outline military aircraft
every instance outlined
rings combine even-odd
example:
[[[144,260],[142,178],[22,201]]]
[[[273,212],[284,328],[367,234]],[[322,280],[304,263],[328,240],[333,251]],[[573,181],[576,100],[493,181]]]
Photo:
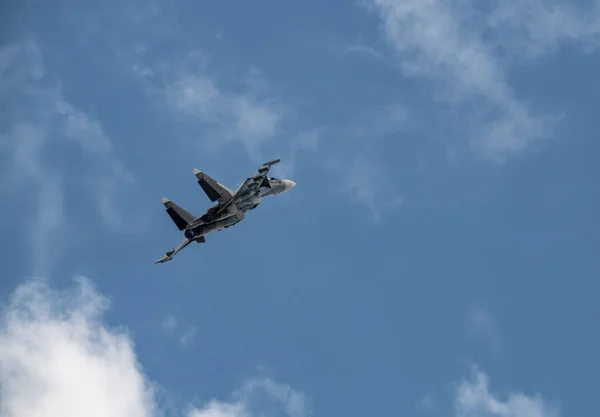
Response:
[[[243,182],[235,192],[229,189],[198,169],[194,169],[193,173],[197,178],[200,186],[212,202],[218,201],[216,205],[208,209],[201,217],[197,218],[184,209],[163,196],[162,201],[168,214],[179,230],[184,232],[185,239],[176,247],[170,250],[154,263],[164,263],[169,261],[181,250],[193,242],[204,243],[207,234],[233,226],[245,218],[246,212],[255,209],[264,197],[274,195],[288,191],[296,185],[294,181],[269,177],[267,175],[272,165],[279,163],[279,159],[262,164],[254,174]]]

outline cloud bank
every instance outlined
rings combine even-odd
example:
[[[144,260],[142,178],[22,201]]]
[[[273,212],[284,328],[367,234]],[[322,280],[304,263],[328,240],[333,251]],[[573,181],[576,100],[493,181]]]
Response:
[[[109,300],[96,291],[91,281],[84,277],[77,277],[75,287],[64,291],[53,290],[43,281],[37,279],[19,286],[3,309],[0,323],[0,417],[155,417],[167,415],[157,399],[160,387],[148,378],[136,357],[135,346],[129,333],[123,328],[111,328],[103,321],[103,315],[110,305]],[[174,415],[189,417],[237,417],[272,416],[305,417],[309,415],[307,400],[304,395],[267,377],[257,377],[249,380],[225,402],[213,400],[202,406],[192,406]]]

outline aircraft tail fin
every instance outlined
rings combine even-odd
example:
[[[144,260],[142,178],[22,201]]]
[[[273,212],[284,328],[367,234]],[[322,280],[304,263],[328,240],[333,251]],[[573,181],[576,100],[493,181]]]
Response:
[[[164,204],[167,213],[180,231],[183,231],[189,223],[194,221],[197,218],[181,207],[176,204],[165,197],[162,197],[162,203]]]
[[[198,183],[201,187],[207,196],[212,202],[217,201],[220,203],[222,203],[228,200],[233,196],[233,192],[225,186],[214,179],[205,173],[200,171],[199,169],[195,168],[193,171],[194,175],[198,178]]]

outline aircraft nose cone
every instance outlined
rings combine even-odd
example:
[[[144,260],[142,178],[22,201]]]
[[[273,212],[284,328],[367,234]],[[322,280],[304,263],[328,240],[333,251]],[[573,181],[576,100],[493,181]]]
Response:
[[[296,182],[289,180],[285,180],[286,190],[290,190],[292,188],[296,186]]]

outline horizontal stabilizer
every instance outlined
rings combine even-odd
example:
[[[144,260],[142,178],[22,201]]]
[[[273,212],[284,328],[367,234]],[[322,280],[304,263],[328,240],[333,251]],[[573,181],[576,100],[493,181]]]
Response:
[[[188,224],[196,220],[196,217],[191,214],[184,209],[173,202],[164,197],[163,197],[162,201],[166,209],[167,213],[180,231],[184,230]]]
[[[158,264],[167,262],[171,260],[173,255],[173,251],[170,251],[170,254],[169,252],[162,256],[154,262],[156,263],[154,264]]]
[[[192,241],[188,239],[184,239],[177,247],[171,249],[165,253],[165,254],[155,261],[155,264],[158,264],[167,262],[171,260],[179,251],[183,249],[191,243]]]

